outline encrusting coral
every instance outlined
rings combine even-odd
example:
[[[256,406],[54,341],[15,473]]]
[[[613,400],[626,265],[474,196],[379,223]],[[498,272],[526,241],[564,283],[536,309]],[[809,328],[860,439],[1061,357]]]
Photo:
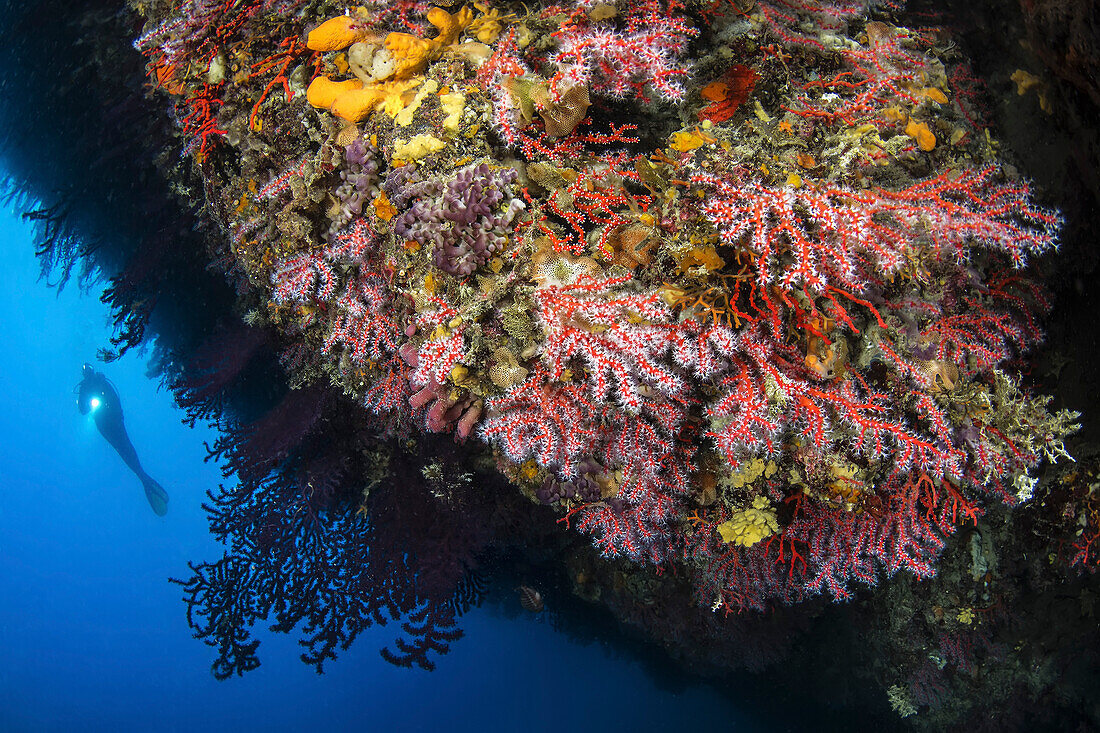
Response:
[[[745,547],[751,547],[762,540],[775,534],[779,529],[777,517],[769,499],[764,496],[756,496],[750,506],[733,513],[730,519],[718,525],[717,530],[723,543],[733,543]]]

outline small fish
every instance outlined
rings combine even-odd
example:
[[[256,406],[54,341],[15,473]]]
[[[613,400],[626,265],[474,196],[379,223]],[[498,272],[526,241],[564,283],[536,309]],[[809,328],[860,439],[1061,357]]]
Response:
[[[526,610],[533,613],[541,612],[544,608],[544,603],[541,594],[535,589],[526,585],[521,585],[515,589],[519,593],[521,606]]]

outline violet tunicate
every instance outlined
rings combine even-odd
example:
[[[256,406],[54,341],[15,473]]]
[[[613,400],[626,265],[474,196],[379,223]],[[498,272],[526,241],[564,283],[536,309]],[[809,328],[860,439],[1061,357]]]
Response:
[[[595,476],[602,472],[604,468],[594,461],[584,461],[578,468],[578,476],[568,479],[562,479],[552,476],[548,477],[535,492],[536,497],[540,503],[547,505],[570,499],[585,503],[597,501],[601,498],[600,488]]]
[[[346,167],[340,173],[341,183],[333,193],[340,203],[340,211],[331,219],[329,231],[330,237],[344,228],[353,219],[362,215],[364,207],[378,195],[380,178],[377,160],[378,149],[361,138],[358,138],[345,148]]]
[[[440,270],[464,278],[506,248],[516,218],[525,208],[523,201],[514,195],[514,184],[518,174],[511,168],[494,168],[485,162],[463,168],[449,178],[435,177],[425,179],[408,165],[398,169],[388,176],[383,188],[391,203],[402,213],[393,219],[391,226],[395,235],[433,248],[433,261]]]

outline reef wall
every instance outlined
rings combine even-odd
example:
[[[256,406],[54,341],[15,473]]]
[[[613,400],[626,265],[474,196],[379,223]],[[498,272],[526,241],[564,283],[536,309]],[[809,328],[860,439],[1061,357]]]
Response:
[[[382,655],[395,664],[429,666],[459,637],[458,616],[483,595],[493,571],[534,563],[549,586],[607,609],[698,670],[767,666],[799,644],[825,668],[837,651],[828,624],[875,631],[845,653],[845,676],[867,675],[905,721],[933,728],[983,718],[986,702],[1013,716],[1078,716],[1084,682],[1065,683],[1061,702],[1049,698],[1057,676],[1036,676],[1023,654],[1058,665],[1059,641],[1009,652],[1004,639],[1035,633],[1019,616],[1052,613],[1033,602],[1058,586],[1086,613],[1079,572],[1092,582],[1100,522],[1088,464],[1070,468],[1077,413],[1051,404],[1028,367],[1060,271],[1051,258],[1065,221],[1005,157],[985,90],[948,32],[888,4],[631,2],[520,5],[189,0],[86,12],[96,47],[84,71],[104,93],[74,129],[119,129],[125,140],[83,139],[73,170],[112,170],[132,193],[100,200],[83,176],[42,177],[36,162],[63,154],[73,140],[19,127],[72,113],[21,76],[33,110],[5,121],[14,182],[37,207],[46,267],[63,274],[89,263],[108,279],[122,349],[156,336],[158,367],[193,420],[214,421],[226,436],[211,449],[233,482],[209,494],[210,525],[229,553],[183,579],[191,625],[218,652],[215,675],[241,674],[260,663],[249,628],[271,614],[279,631],[305,627],[306,661],[321,667],[368,625],[398,619],[405,633]],[[9,42],[12,65],[48,69],[74,26],[58,23],[56,42]],[[121,156],[138,131],[142,156]],[[187,308],[200,292],[206,317]]]

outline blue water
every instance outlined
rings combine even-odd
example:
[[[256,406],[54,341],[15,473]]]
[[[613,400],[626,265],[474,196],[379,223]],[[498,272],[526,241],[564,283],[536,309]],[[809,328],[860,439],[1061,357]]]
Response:
[[[68,286],[60,295],[40,283],[28,226],[0,211],[0,313],[5,314],[0,364],[0,643],[0,731],[192,731],[395,730],[649,731],[691,728],[748,731],[780,729],[753,719],[751,702],[736,706],[707,687],[691,687],[677,694],[658,688],[637,664],[611,655],[601,645],[581,646],[552,630],[545,615],[504,619],[476,609],[461,620],[466,633],[432,673],[391,667],[377,653],[399,632],[392,624],[363,636],[320,676],[297,659],[300,649],[292,638],[260,631],[262,667],[250,674],[219,683],[209,673],[213,652],[189,634],[180,589],[165,580],[188,575],[187,560],[217,559],[221,550],[208,535],[200,502],[222,480],[216,466],[204,463],[204,443],[217,437],[208,428],[187,429],[169,394],[145,376],[145,360],[133,353],[113,364],[99,365],[120,391],[128,432],[146,469],[171,495],[169,514],[160,519],[150,511],[137,480],[77,408],[73,391],[83,362],[94,360],[97,348],[108,345],[110,320],[96,296]]]

